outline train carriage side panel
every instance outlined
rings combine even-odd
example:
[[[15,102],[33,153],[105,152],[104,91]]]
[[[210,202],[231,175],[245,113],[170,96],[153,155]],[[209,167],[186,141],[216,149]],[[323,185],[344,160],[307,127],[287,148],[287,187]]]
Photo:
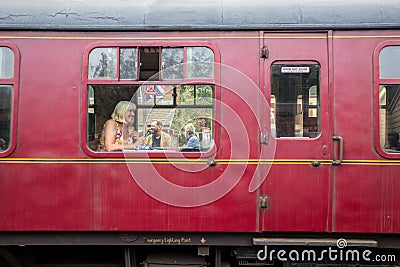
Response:
[[[377,153],[381,145],[374,140],[380,134],[379,125],[374,119],[379,111],[378,107],[376,74],[379,64],[374,57],[377,46],[388,39],[393,41],[398,39],[393,37],[397,35],[397,31],[380,31],[378,36],[376,31],[367,31],[359,32],[355,31],[345,32],[337,31],[334,36],[334,117],[335,133],[343,137],[344,143],[343,155],[345,163],[335,169],[334,183],[335,189],[334,200],[334,230],[338,232],[399,233],[399,198],[394,189],[399,187],[398,172],[398,167],[396,162],[388,160],[382,153]],[[392,157],[397,157],[392,153]]]
[[[255,171],[255,166],[244,167],[244,175],[231,191],[213,203],[197,207],[188,208],[171,206],[156,200],[145,193],[135,181],[129,168],[135,168],[135,163],[126,164],[122,155],[110,159],[123,158],[118,162],[107,163],[107,157],[99,158],[88,156],[81,147],[83,135],[85,129],[81,129],[81,123],[86,113],[81,107],[83,91],[82,76],[86,49],[96,44],[117,45],[121,42],[135,46],[164,45],[171,43],[168,39],[183,39],[196,38],[198,43],[210,43],[220,50],[221,65],[227,65],[231,69],[236,69],[251,83],[257,84],[258,75],[251,66],[258,66],[259,54],[258,33],[234,33],[243,38],[236,38],[230,34],[214,33],[169,33],[154,34],[144,33],[134,35],[126,33],[108,34],[104,33],[92,34],[87,39],[85,34],[75,33],[58,33],[53,36],[51,32],[44,32],[38,35],[25,31],[15,38],[9,33],[2,33],[19,48],[21,55],[20,97],[18,101],[18,107],[21,115],[18,120],[18,146],[14,154],[8,158],[12,163],[2,163],[3,174],[7,175],[7,179],[2,180],[5,189],[12,182],[15,191],[5,196],[2,211],[7,219],[12,216],[1,228],[5,230],[79,230],[186,231],[257,231],[257,208],[256,193],[248,193],[248,184]],[[208,167],[199,174],[193,173],[188,177],[184,171],[176,171],[175,167],[161,164],[155,166],[161,174],[175,174],[169,178],[172,182],[186,186],[197,186],[209,183],[221,176],[228,165],[222,162],[215,167]],[[232,83],[221,86],[221,94],[227,104],[231,106],[249,130],[246,134],[253,135],[252,131],[257,132],[256,114],[249,116],[250,109],[240,108],[243,103],[243,96],[238,95]],[[230,157],[230,143],[220,142],[216,160]],[[258,143],[255,138],[250,144],[249,158],[257,158]],[[233,123],[231,118],[223,113],[222,123]],[[221,128],[222,139],[228,140],[232,137]],[[257,105],[258,98],[254,97],[248,105]],[[242,53],[236,54],[236,48],[241,48]],[[199,196],[184,196],[190,198],[203,198]],[[243,138],[244,146],[249,143]],[[181,44],[191,44],[183,40]],[[232,164],[231,169],[239,168]],[[231,75],[226,71],[221,74]],[[143,177],[149,174],[140,173]]]

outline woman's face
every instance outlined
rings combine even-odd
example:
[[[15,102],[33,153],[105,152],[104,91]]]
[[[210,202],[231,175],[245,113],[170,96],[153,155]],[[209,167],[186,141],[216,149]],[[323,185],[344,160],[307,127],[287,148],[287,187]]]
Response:
[[[135,109],[130,107],[129,107],[125,113],[125,120],[127,123],[128,124],[132,125],[134,121],[135,113]]]

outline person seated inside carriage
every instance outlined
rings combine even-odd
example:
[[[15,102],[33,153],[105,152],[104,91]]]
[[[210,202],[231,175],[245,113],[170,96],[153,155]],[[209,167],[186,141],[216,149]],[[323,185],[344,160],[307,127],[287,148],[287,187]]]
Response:
[[[400,151],[399,134],[399,133],[398,133],[394,131],[388,133],[388,143],[389,143],[386,149],[396,151]]]
[[[135,104],[129,101],[121,101],[117,103],[111,117],[111,119],[107,120],[104,125],[98,149],[99,152],[108,151],[112,151],[133,150],[143,145],[144,141],[144,137],[139,137],[138,133],[133,126],[136,108]]]
[[[158,121],[153,121],[151,124],[151,128],[149,129],[148,134],[145,141],[145,144],[153,148],[160,148],[171,147],[171,138],[169,134],[164,132],[162,129],[163,129],[163,124],[161,121],[157,120]]]

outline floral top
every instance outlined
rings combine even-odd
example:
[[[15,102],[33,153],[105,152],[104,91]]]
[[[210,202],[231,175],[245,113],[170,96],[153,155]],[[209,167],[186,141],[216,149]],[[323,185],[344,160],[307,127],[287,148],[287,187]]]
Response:
[[[135,139],[133,136],[133,131],[129,130],[128,140],[124,140],[123,135],[123,131],[118,127],[118,123],[116,122],[117,127],[116,131],[115,140],[115,144],[126,144],[124,145],[130,144],[134,144],[136,140]],[[103,129],[102,134],[99,141],[98,151],[101,152],[106,151],[105,142],[105,128],[103,125]]]

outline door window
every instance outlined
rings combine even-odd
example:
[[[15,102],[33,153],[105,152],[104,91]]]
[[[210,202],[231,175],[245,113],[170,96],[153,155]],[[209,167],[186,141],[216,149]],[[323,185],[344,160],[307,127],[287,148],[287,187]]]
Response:
[[[286,137],[299,137],[316,138],[320,133],[320,118],[321,114],[320,109],[320,66],[317,64],[273,64],[271,67],[271,127],[272,135],[277,138]]]

